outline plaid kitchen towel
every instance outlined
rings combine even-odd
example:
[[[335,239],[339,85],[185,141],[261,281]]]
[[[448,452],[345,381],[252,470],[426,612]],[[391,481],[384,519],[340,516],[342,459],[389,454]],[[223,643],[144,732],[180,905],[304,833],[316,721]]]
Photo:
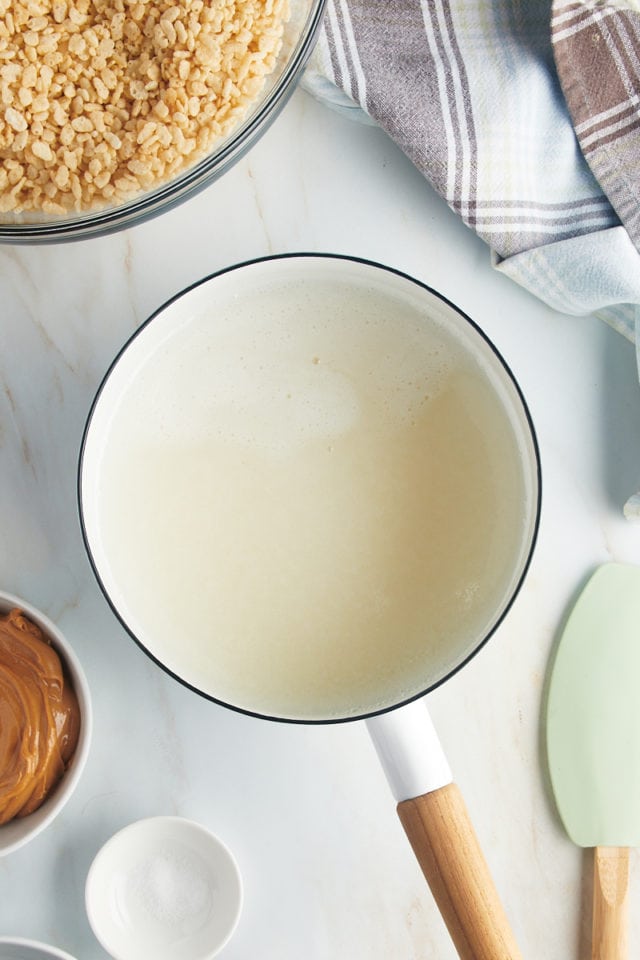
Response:
[[[322,32],[303,84],[312,93],[348,113],[381,125],[463,221],[489,244],[495,267],[561,312],[577,315],[597,314],[637,344],[640,357],[640,0],[464,0],[329,0]],[[640,494],[631,498],[625,508],[627,516],[640,518]]]

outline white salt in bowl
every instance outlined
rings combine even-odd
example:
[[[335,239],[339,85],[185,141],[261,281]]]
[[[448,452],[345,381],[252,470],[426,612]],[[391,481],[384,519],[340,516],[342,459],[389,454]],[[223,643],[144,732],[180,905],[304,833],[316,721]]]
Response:
[[[222,841],[200,824],[180,817],[160,816],[134,822],[113,835],[96,855],[87,877],[85,895],[87,915],[95,935],[107,952],[116,960],[138,960],[142,957],[158,960],[210,960],[226,945],[236,927],[240,916],[243,896],[241,877],[236,861]]]

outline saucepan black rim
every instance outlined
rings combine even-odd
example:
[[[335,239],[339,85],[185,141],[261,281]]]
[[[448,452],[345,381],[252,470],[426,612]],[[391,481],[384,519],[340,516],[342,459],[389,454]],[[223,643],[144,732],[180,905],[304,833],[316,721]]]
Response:
[[[460,671],[482,650],[504,621],[512,607],[523,585],[531,563],[539,531],[542,500],[542,476],[539,446],[530,410],[518,382],[509,365],[492,341],[476,322],[455,304],[429,285],[400,270],[372,260],[352,255],[307,251],[278,254],[246,260],[218,270],[190,284],[168,299],[143,322],[124,343],[105,372],[91,404],[82,435],[77,469],[77,500],[82,537],[91,568],[103,595],[117,620],[140,649],[161,669],[191,691],[212,702],[245,716],[282,723],[314,726],[319,725],[347,723],[366,719],[389,712],[421,698],[439,687]],[[162,313],[173,303],[198,287],[220,276],[255,265],[289,259],[314,259],[343,261],[375,268],[408,281],[421,288],[452,309],[475,330],[490,349],[502,367],[515,391],[525,417],[535,459],[536,490],[535,513],[529,547],[519,575],[499,616],[491,627],[473,646],[469,653],[439,678],[414,695],[380,709],[359,714],[333,718],[308,718],[284,717],[257,712],[229,703],[206,692],[177,674],[145,646],[128,625],[118,610],[103,582],[93,555],[84,519],[82,488],[83,467],[87,440],[96,408],[110,375],[132,342]]]

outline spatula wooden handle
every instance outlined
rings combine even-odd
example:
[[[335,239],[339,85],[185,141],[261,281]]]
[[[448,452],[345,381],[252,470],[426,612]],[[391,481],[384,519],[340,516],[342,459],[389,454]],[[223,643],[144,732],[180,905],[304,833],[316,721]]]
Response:
[[[592,953],[593,960],[627,960],[627,903],[629,868],[629,849],[622,847],[597,847],[594,852],[594,871]]]
[[[462,796],[456,785],[452,783],[424,795],[398,803],[398,813],[403,826],[442,915],[461,960],[521,960],[521,954],[515,941],[473,828]]]

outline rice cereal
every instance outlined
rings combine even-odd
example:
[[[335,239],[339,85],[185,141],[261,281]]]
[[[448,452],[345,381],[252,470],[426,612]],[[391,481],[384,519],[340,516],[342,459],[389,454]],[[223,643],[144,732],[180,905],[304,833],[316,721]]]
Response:
[[[119,204],[170,179],[205,156],[236,125],[259,94],[267,74],[274,68],[288,11],[288,0],[79,0],[0,0],[0,213],[42,212],[59,215]]]

